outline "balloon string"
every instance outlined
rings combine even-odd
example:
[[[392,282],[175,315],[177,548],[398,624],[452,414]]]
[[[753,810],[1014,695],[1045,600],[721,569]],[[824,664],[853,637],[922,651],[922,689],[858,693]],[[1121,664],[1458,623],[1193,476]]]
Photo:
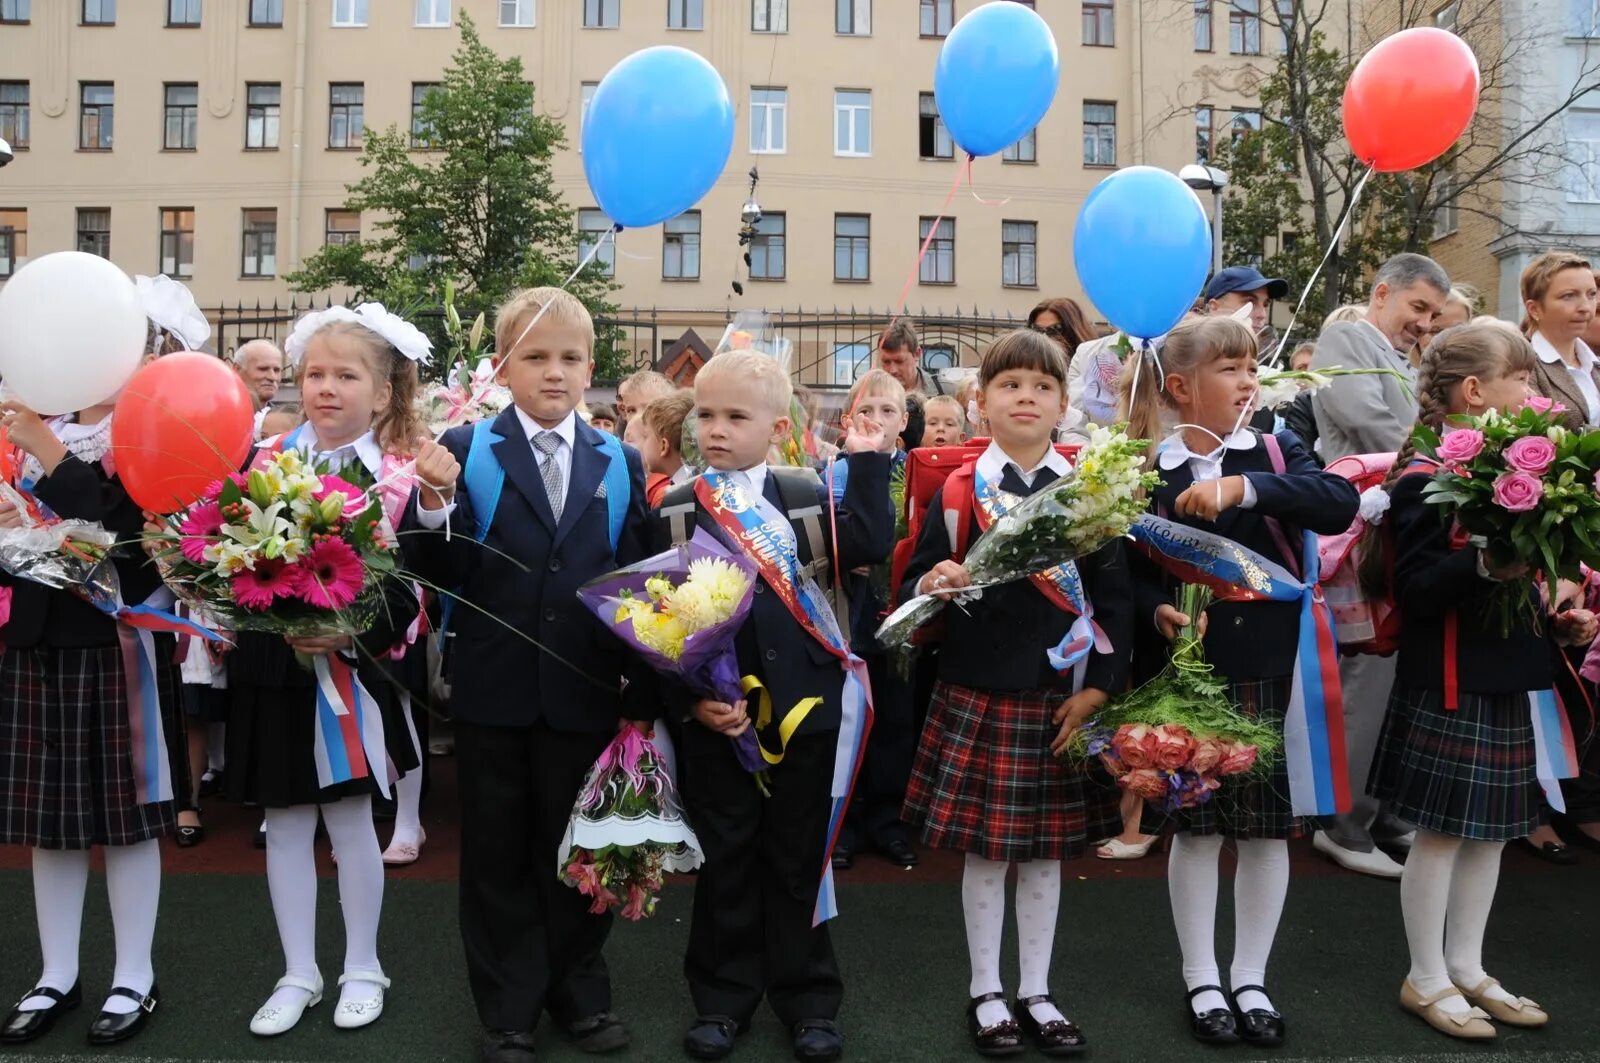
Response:
[[[974,156],[968,153],[965,165],[965,172],[967,186],[973,198],[979,203],[987,207],[1003,207],[1011,202],[1012,196],[999,200],[988,200],[978,194],[973,183],[972,172],[973,164],[975,160]]]
[[[958,167],[955,178],[940,208],[937,216],[929,227],[928,233],[922,243],[917,257],[903,285],[898,298],[891,312],[890,320],[880,335],[879,345],[881,349],[883,339],[896,322],[900,319],[911,289],[920,276],[920,268],[927,255],[940,226],[950,208],[963,180],[963,171]]]
[[[1295,309],[1274,350],[1267,362],[1269,366],[1277,366],[1282,358],[1283,351],[1292,333],[1293,329],[1311,291],[1338,245],[1346,226],[1350,223],[1368,180],[1375,171],[1375,164],[1370,164],[1352,191],[1350,199],[1336,227],[1330,243],[1323,256],[1301,293]]]

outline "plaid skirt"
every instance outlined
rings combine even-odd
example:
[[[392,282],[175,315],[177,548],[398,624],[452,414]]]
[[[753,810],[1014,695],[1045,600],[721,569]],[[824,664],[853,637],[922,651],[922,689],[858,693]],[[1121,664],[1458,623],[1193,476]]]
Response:
[[[920,828],[925,845],[973,853],[994,861],[1055,860],[1080,856],[1090,844],[1121,831],[1117,793],[1092,783],[1083,770],[1050,754],[1049,746],[1058,730],[1051,716],[1063,698],[1060,691],[986,692],[940,682],[935,685],[905,801],[904,819]]]
[[[1239,839],[1290,839],[1303,833],[1301,819],[1293,814],[1285,759],[1280,755],[1265,774],[1225,777],[1211,800],[1192,809],[1170,813],[1146,803],[1140,828],[1149,835],[1176,831],[1197,835],[1218,835]],[[1228,693],[1244,715],[1281,730],[1292,690],[1292,676],[1229,683]]]
[[[81,649],[8,649],[0,657],[0,842],[54,850],[83,850],[95,845],[130,845],[173,833],[177,825],[174,801],[137,804],[121,651],[112,646]],[[171,669],[158,669],[163,723],[168,730],[179,725],[175,691],[160,675],[171,677]],[[175,770],[174,787],[182,785]]]
[[[1368,794],[1388,803],[1396,815],[1422,829],[1469,840],[1508,841],[1528,835],[1539,826],[1542,795],[1536,776],[1536,751],[1528,699],[1525,693],[1489,694],[1460,693],[1458,711],[1445,710],[1441,691],[1413,689],[1395,684],[1369,777]]]

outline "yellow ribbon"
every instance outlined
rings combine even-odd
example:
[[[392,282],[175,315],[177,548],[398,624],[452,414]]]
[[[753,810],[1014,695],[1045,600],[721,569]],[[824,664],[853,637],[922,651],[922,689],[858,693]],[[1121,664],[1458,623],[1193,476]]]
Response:
[[[775,754],[768,751],[758,740],[757,744],[763,758],[769,766],[775,766],[783,760],[789,743],[794,733],[813,709],[823,702],[822,697],[809,697],[797,702],[785,715],[778,727],[779,751]],[[770,694],[758,678],[753,675],[746,675],[741,678],[742,691],[748,696],[754,691],[757,695],[758,708],[755,725],[758,734],[771,725],[773,712]]]

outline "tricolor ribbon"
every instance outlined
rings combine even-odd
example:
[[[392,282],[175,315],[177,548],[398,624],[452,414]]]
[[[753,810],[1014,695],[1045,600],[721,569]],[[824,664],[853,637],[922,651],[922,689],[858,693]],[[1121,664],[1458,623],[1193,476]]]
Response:
[[[1553,689],[1528,692],[1536,755],[1536,776],[1549,804],[1555,811],[1565,813],[1566,808],[1558,780],[1576,778],[1579,774],[1578,754],[1570,723],[1559,696]]]
[[[366,689],[349,663],[336,653],[315,656],[313,668],[317,690],[314,751],[319,787],[326,788],[357,779],[374,777],[381,795],[387,797],[394,772],[387,756],[381,710],[374,696]],[[376,764],[383,768],[375,773],[371,766]]]

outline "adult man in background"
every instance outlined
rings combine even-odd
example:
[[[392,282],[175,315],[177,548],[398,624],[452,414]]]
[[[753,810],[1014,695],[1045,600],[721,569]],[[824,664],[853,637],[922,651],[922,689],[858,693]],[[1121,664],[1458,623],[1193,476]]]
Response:
[[[936,380],[921,367],[922,348],[914,327],[909,320],[902,318],[893,322],[883,334],[876,354],[877,366],[897,379],[908,393],[916,392],[929,397],[943,393]]]
[[[254,339],[240,346],[234,353],[234,367],[246,384],[256,406],[254,422],[254,436],[259,440],[262,422],[281,384],[284,371],[284,353],[267,339]]]

